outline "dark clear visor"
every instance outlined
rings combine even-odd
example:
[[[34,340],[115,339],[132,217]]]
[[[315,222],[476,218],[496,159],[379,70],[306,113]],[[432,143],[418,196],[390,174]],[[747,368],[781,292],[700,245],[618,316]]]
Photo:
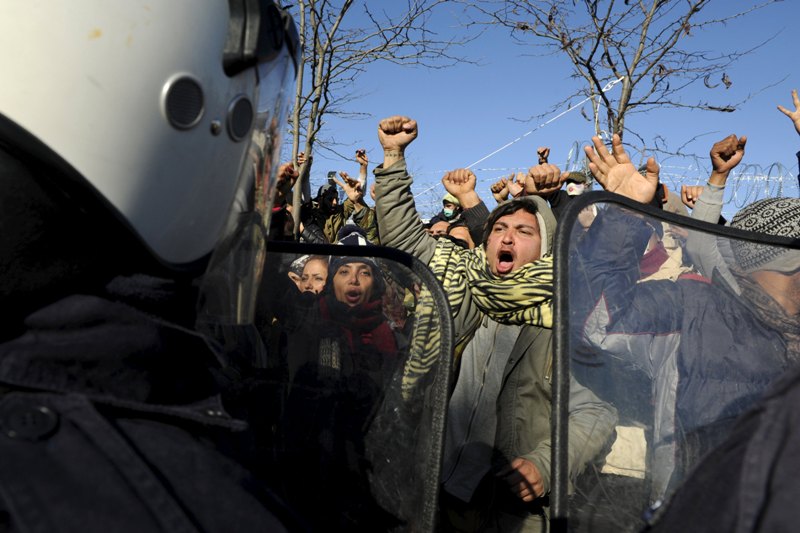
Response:
[[[559,380],[569,379],[567,431],[568,479],[559,481],[569,487],[568,506],[570,531],[641,531],[650,509],[679,492],[706,455],[725,445],[742,415],[753,409],[777,379],[798,366],[792,351],[798,294],[775,292],[776,284],[795,279],[800,268],[800,249],[751,233],[745,235],[719,225],[697,223],[690,218],[656,214],[643,209],[605,201],[586,205],[573,222],[561,220],[568,249],[559,267],[568,271],[556,297],[568,298],[565,317],[557,326],[566,337],[568,373]]]
[[[268,257],[256,309],[256,329],[266,348],[264,360],[253,362],[275,388],[261,414],[272,438],[263,455],[277,481],[275,491],[309,526],[309,530],[358,531],[434,531],[435,518],[452,350],[452,325],[443,289],[426,267],[397,251],[374,246],[311,245],[276,241],[268,244]],[[314,493],[325,496],[309,498],[308,481],[313,479]]]
[[[253,126],[249,146],[239,175],[237,191],[223,236],[213,254],[202,284],[198,314],[198,328],[219,351],[223,358],[228,351],[247,349],[251,342],[247,326],[252,325],[255,299],[255,288],[259,285],[264,257],[267,231],[270,222],[280,150],[288,106],[295,76],[294,64],[285,46],[278,56],[257,66],[258,83]]]

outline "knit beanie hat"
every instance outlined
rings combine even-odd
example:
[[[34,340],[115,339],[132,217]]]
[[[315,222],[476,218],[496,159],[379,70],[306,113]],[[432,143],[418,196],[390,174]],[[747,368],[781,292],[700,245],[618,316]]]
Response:
[[[346,224],[340,228],[337,233],[337,244],[356,246],[363,246],[372,245],[372,244],[367,237],[366,231],[360,226],[353,224]]]
[[[731,221],[731,227],[770,235],[800,239],[800,199],[779,197],[763,199],[752,203],[738,212]],[[800,268],[800,251],[782,247],[737,240],[732,240],[732,248],[740,269],[746,273],[758,270],[772,270],[784,272],[790,272]]]
[[[330,285],[333,276],[341,265],[351,263],[363,263],[370,266],[373,273],[375,286],[374,295],[382,295],[384,291],[385,285],[380,266],[375,259],[368,257],[346,256],[332,256],[329,261],[329,272],[328,285]],[[375,246],[367,238],[366,231],[359,226],[351,224],[346,224],[337,233],[338,244],[352,246]]]

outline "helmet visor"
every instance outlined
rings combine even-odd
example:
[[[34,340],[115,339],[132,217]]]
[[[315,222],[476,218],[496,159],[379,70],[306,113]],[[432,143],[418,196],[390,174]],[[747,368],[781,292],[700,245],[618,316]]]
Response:
[[[255,70],[258,80],[249,148],[243,162],[238,181],[237,193],[230,212],[226,228],[213,254],[201,287],[198,314],[198,328],[217,349],[221,356],[234,350],[238,352],[249,349],[241,344],[249,340],[248,328],[253,320],[256,291],[260,281],[265,251],[266,236],[270,221],[284,125],[295,74],[294,63],[287,47],[283,47],[279,54],[269,61],[258,64]]]

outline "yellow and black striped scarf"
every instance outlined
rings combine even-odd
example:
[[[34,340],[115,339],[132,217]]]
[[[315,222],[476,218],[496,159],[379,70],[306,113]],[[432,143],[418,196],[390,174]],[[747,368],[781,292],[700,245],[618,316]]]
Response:
[[[442,240],[438,243],[433,259],[429,265],[436,276],[442,283],[453,311],[457,312],[463,302],[468,289],[474,302],[483,313],[499,323],[514,325],[534,325],[552,329],[553,262],[551,257],[546,257],[526,265],[503,277],[494,276],[489,270],[484,249],[480,247],[467,251],[448,241]]]
[[[440,239],[429,266],[436,277],[442,284],[453,313],[458,313],[469,289],[473,301],[483,314],[500,323],[515,325],[533,325],[549,328],[553,326],[552,302],[553,286],[553,257],[546,257],[525,266],[503,277],[494,276],[488,269],[485,252],[482,247],[467,251],[447,239]],[[402,389],[404,398],[408,399],[422,376],[428,373],[436,361],[441,340],[438,323],[441,317],[434,317],[432,298],[424,288],[417,303],[416,319],[411,338],[411,355],[405,364]],[[466,325],[456,341],[456,357],[460,354],[480,324],[479,318],[471,324]]]

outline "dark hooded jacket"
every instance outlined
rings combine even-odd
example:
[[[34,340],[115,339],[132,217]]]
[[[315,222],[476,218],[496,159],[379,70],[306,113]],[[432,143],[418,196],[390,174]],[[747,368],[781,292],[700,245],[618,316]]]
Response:
[[[219,363],[202,338],[191,330],[195,297],[170,282],[141,276],[115,279],[100,295],[78,294],[61,299],[27,316],[24,333],[0,345],[0,531],[224,531],[284,530],[276,516],[288,517],[263,483],[243,467],[252,448],[247,424],[231,415],[225,401],[227,386]]]

